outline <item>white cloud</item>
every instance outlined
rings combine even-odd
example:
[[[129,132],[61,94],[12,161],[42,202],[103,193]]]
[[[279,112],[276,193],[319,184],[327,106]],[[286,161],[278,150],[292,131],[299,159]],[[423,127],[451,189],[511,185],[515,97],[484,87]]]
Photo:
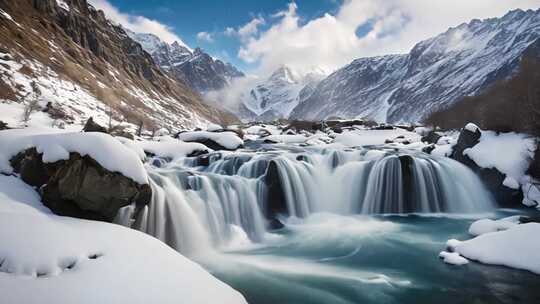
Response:
[[[207,42],[211,43],[214,42],[213,35],[211,33],[205,32],[199,32],[196,37],[200,41]]]
[[[170,27],[159,22],[158,21],[149,19],[143,16],[132,15],[121,12],[106,0],[89,0],[89,3],[93,5],[96,8],[104,11],[107,18],[134,32],[141,33],[150,33],[155,35],[165,42],[170,43],[177,41],[181,44],[185,44],[180,37],[175,34]]]
[[[235,36],[239,37],[241,41],[245,42],[252,37],[257,35],[259,32],[259,27],[267,22],[265,20],[261,15],[253,18],[251,21],[235,30],[235,29],[231,27],[227,27],[223,33],[225,35],[230,37]]]
[[[450,27],[455,26],[475,18],[484,18],[501,16],[511,9],[520,8],[524,9],[537,8],[540,4],[539,0],[462,0],[444,1],[422,0],[345,0],[335,15],[327,14],[311,20],[303,21],[297,14],[298,6],[294,3],[289,4],[287,9],[274,14],[271,25],[266,31],[260,31],[258,27],[261,17],[256,17],[237,31],[244,29],[238,56],[246,62],[257,64],[256,74],[268,73],[284,63],[301,72],[309,70],[316,64],[325,70],[330,71],[340,67],[359,57],[408,52],[417,42],[443,32]],[[371,24],[365,36],[358,37],[356,33],[358,27]]]
[[[225,35],[230,37],[235,35],[236,34],[236,30],[235,29],[231,27],[227,27],[224,32],[224,36]]]

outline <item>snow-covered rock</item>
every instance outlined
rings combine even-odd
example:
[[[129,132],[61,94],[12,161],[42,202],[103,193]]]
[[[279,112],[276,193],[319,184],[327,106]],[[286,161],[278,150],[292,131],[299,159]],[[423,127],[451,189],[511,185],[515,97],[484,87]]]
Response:
[[[2,302],[9,303],[142,303],[172,303],[199,304],[214,303],[235,304],[246,303],[242,295],[218,280],[204,270],[200,266],[184,257],[163,243],[148,235],[118,225],[56,216],[51,214],[39,203],[39,196],[33,189],[14,177],[0,176],[0,261],[0,284],[2,291]]]
[[[209,148],[216,150],[235,150],[243,146],[244,142],[236,133],[230,131],[222,132],[195,131],[194,131],[189,131],[187,132],[179,133],[176,138],[186,142],[197,142],[201,143],[205,145]],[[216,148],[215,144],[219,145]]]
[[[443,251],[439,253],[439,257],[442,258],[445,263],[455,265],[463,265],[468,264],[468,260],[459,255],[459,254],[460,253]]]
[[[7,130],[0,132],[0,172],[10,174],[13,170],[10,163],[11,159],[20,152],[30,148],[36,148],[37,152],[43,154],[42,159],[44,163],[52,163],[61,160],[68,160],[71,152],[75,152],[83,156],[88,155],[106,169],[112,172],[118,172],[139,184],[148,184],[148,178],[143,165],[138,155],[111,136],[106,134],[93,132],[87,133],[61,133],[43,129],[23,129],[21,130]]]
[[[509,267],[527,270],[535,273],[540,274],[540,242],[535,241],[540,233],[540,224],[536,223],[528,223],[526,224],[514,225],[503,231],[491,232],[482,234],[470,240],[461,242],[454,240],[450,240],[447,245],[451,251],[465,258],[487,264],[501,265]],[[455,254],[451,257],[455,258]]]
[[[536,140],[530,136],[525,134],[511,133],[502,133],[498,134],[492,131],[482,131],[480,142],[471,148],[464,150],[463,153],[473,160],[477,165],[483,168],[494,168],[513,180],[507,180],[506,183],[513,188],[518,188],[516,183],[523,179],[533,157],[536,149]]]
[[[144,151],[163,158],[168,158],[172,159],[189,156],[194,153],[207,153],[213,151],[213,150],[200,143],[196,142],[184,142],[180,140],[168,137],[162,137],[158,140],[133,142],[133,146],[134,145]]]

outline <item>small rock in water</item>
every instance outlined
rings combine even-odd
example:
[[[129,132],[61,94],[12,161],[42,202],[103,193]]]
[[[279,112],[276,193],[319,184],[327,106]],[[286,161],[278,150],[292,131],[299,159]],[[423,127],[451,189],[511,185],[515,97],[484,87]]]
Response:
[[[285,226],[281,221],[275,218],[271,220],[270,220],[268,224],[268,228],[271,230],[278,230],[284,228]]]

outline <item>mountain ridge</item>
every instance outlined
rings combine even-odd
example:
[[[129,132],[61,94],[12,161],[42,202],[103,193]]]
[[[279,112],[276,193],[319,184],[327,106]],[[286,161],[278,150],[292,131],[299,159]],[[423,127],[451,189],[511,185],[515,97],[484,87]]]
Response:
[[[186,83],[192,88],[202,94],[211,91],[219,90],[227,87],[234,78],[244,77],[245,75],[230,63],[224,62],[211,56],[200,48],[196,48],[193,50],[183,43],[176,41],[172,43],[168,43],[163,41],[153,34],[139,33],[128,31],[128,35],[141,44],[146,51],[153,57],[155,62],[163,69],[169,72],[176,78]]]
[[[431,112],[452,104],[462,97],[479,93],[497,81],[508,78],[516,72],[522,52],[540,36],[540,10],[529,10],[525,11],[517,9],[509,12],[502,17],[480,20],[476,19],[449,29],[445,32],[416,44],[409,54],[361,58],[338,70],[319,83],[313,94],[305,100],[301,101],[291,114],[290,118],[314,120],[335,116],[350,118],[363,117],[389,122],[418,122]]]

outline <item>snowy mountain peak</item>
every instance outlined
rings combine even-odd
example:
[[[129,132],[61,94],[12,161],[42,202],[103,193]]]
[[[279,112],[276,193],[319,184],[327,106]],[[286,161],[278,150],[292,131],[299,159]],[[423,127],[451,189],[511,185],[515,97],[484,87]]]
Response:
[[[283,65],[273,72],[269,79],[271,81],[282,81],[293,84],[299,82],[299,78],[300,78],[291,68],[285,65]]]
[[[231,78],[242,77],[245,75],[229,63],[226,64],[221,61],[214,58],[203,50],[198,47],[193,50],[188,47],[181,41],[176,41],[171,44],[162,41],[156,36],[149,34],[138,34],[132,33],[133,39],[141,44],[146,51],[150,53],[158,66],[165,70],[170,72],[178,79],[186,83],[192,88],[196,90],[200,93],[222,89],[230,84]]]
[[[268,77],[258,82],[248,90],[249,93],[244,93],[241,98],[242,104],[242,109],[241,114],[244,119],[262,120],[264,121],[288,117],[291,112],[303,98],[307,98],[310,95],[315,84],[324,78],[324,72],[320,69],[314,68],[307,74],[302,75],[297,71],[286,65],[281,65]]]
[[[157,36],[153,34],[149,33],[138,33],[125,28],[124,29],[129,37],[138,42],[142,46],[144,50],[150,54],[154,53],[157,49],[168,43],[163,41]],[[177,40],[168,45],[173,45],[177,46],[182,47],[192,52],[191,48],[181,40]]]

